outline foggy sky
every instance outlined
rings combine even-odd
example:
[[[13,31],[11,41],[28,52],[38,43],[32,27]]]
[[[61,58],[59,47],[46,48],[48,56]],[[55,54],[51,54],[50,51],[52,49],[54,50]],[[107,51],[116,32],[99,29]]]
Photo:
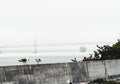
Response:
[[[67,0],[1,0],[0,3],[0,45],[23,44],[29,44],[33,43],[34,39],[37,39],[38,43],[62,43],[81,42],[102,42],[115,41],[119,38],[120,26],[120,1],[118,0]]]

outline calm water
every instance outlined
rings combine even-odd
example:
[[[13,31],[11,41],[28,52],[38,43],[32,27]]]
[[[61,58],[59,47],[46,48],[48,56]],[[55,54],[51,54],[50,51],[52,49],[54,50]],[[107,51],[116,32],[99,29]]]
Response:
[[[26,58],[26,57],[30,59],[31,60],[26,63],[30,64],[36,64],[38,63],[34,60],[38,58],[39,58],[43,61],[40,62],[40,64],[51,63],[58,63],[67,62],[71,62],[71,58],[72,59],[76,58],[78,62],[79,61],[82,60],[84,56],[88,56],[84,54],[82,55],[78,55],[80,54],[76,55],[78,54],[72,56],[68,55],[64,56],[66,55],[63,56],[62,55],[60,56],[21,56],[11,57],[13,56],[7,57],[0,57],[0,66],[16,65],[22,65],[23,63],[17,61],[20,60],[22,58]]]
[[[96,51],[96,47],[97,48],[95,44],[93,45],[81,45],[65,46],[61,46],[53,47],[55,46],[51,47],[52,46],[48,47],[37,47],[37,51],[40,51],[37,53],[33,53],[34,49],[33,47],[25,48],[27,47],[21,48],[23,47],[19,48],[0,48],[1,49],[0,52],[1,50],[0,57],[0,66],[18,65],[21,65],[24,64],[17,61],[23,58],[28,58],[31,60],[27,63],[30,64],[37,64],[35,60],[35,59],[39,58],[43,61],[39,62],[42,64],[47,63],[56,63],[67,62],[71,62],[71,58],[72,59],[76,58],[78,62],[79,61],[81,60],[85,57],[88,57],[91,52],[92,54],[95,49]],[[85,47],[86,48],[85,52],[83,52],[79,49],[81,49],[81,47]],[[25,51],[31,51],[29,52],[25,53],[27,52]]]

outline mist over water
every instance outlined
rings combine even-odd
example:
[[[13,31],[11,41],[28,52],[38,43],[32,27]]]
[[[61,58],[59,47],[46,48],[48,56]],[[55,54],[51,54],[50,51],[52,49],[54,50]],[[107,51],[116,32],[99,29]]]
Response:
[[[119,40],[120,28],[120,1],[118,0],[99,0],[101,1],[93,0],[58,0],[60,1],[54,0],[0,0],[0,66],[5,65],[10,65],[23,64],[18,62],[18,59],[29,57],[30,59],[29,63],[36,63],[33,60],[37,57],[41,59],[41,63],[67,62],[70,62],[72,58],[77,58],[77,60],[81,60],[85,56],[89,56],[89,54],[93,52],[96,48],[97,43],[106,42],[115,42],[118,38]],[[89,44],[89,42],[96,42],[93,44]],[[82,42],[83,44],[78,45],[80,44],[77,43]],[[46,44],[50,44],[53,43],[52,45],[47,45],[46,47]],[[87,41],[87,44],[83,43]],[[61,45],[57,45],[55,44],[60,44]],[[39,43],[41,44],[39,47]],[[99,44],[102,45],[104,44]]]
[[[17,46],[2,46],[0,49],[1,54],[0,55],[0,66],[4,66],[17,65],[22,65],[24,64],[18,61],[19,60],[23,58],[28,58],[31,60],[26,63],[29,64],[37,64],[37,61],[36,63],[35,59],[39,59],[38,58],[42,60],[40,63],[40,64],[53,63],[73,62],[70,60],[76,58],[78,62],[79,61],[80,61],[85,57],[89,57],[89,54],[94,53],[92,52],[98,48],[96,46],[97,44],[71,44],[73,45],[69,44],[65,45],[61,44],[59,45],[55,45],[51,44],[53,45],[49,45],[45,46],[47,45],[40,46],[42,45],[34,46],[35,45],[29,46],[31,45],[27,46],[24,45],[20,46],[21,45]],[[99,44],[100,45],[105,45],[103,44]]]

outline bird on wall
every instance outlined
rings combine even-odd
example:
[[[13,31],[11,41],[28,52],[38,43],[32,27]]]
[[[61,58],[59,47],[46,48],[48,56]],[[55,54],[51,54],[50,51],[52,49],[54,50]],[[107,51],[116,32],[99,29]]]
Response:
[[[41,61],[41,59],[37,58],[39,59],[35,59],[35,60],[37,63],[38,65]]]
[[[28,58],[24,58],[17,61],[22,62],[25,64],[27,64],[27,60],[28,61],[30,60]]]
[[[70,60],[73,62],[77,62],[76,58]]]

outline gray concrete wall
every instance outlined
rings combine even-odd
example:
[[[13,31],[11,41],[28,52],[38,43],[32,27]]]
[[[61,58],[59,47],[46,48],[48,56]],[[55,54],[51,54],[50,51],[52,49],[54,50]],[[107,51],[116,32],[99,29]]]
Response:
[[[0,84],[67,84],[67,82],[68,80],[73,82],[74,84],[78,83],[95,79],[102,78],[113,78],[120,77],[120,60],[108,60],[104,61],[89,61],[85,62],[69,63],[63,63],[49,64],[31,65],[12,66],[10,66],[0,67]]]
[[[91,80],[98,78],[104,78],[105,76],[105,71],[104,62],[102,61],[89,61],[91,62],[87,62],[89,75],[90,80]]]
[[[12,66],[0,67],[0,83],[3,84],[67,84],[68,79],[69,80],[75,83],[81,82],[83,81],[87,81],[88,77],[86,69],[86,65],[83,64],[85,63],[80,63],[81,62],[77,63],[66,63],[50,64],[34,65],[15,66]]]
[[[89,77],[91,80],[99,78],[108,78],[106,79],[113,77],[113,78],[117,78],[117,75],[119,78],[120,74],[120,60],[108,60],[104,61],[93,61],[87,62],[88,67]]]

